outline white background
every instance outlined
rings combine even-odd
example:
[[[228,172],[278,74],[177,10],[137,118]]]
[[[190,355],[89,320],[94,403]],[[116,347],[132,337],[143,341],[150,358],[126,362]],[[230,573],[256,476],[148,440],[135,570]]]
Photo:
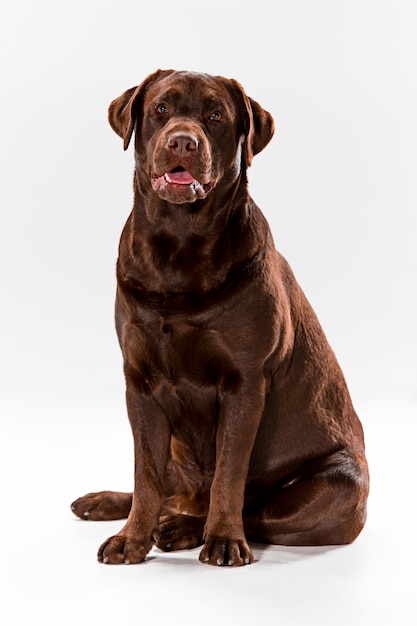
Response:
[[[416,496],[416,338],[417,6],[414,0],[256,0],[190,1],[75,0],[1,2],[0,228],[1,314],[0,336],[1,484],[1,622],[7,626],[135,623],[170,624],[267,622],[285,625],[346,624],[415,624]],[[239,570],[217,569],[199,564],[197,551],[167,555],[154,551],[146,565],[109,568],[95,563],[96,547],[121,524],[77,522],[68,508],[72,500],[90,490],[131,488],[132,444],[124,404],[121,361],[113,327],[114,272],[119,234],[131,207],[133,158],[107,124],[107,107],[111,100],[158,68],[190,69],[237,78],[249,94],[273,114],[278,128],[274,140],[255,160],[249,174],[251,192],[270,222],[277,247],[287,257],[321,321],[342,366],[365,431],[372,478],[368,525],[354,545],[335,549],[255,548],[256,564]]]

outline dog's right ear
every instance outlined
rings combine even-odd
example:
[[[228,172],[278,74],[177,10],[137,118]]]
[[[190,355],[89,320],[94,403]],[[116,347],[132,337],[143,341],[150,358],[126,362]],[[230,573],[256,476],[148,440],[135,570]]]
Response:
[[[119,97],[114,100],[109,106],[108,115],[109,122],[114,131],[124,140],[124,151],[128,148],[131,138],[136,120],[140,111],[140,106],[147,88],[157,80],[172,73],[174,70],[157,70],[156,72],[148,76],[140,85],[127,90]]]

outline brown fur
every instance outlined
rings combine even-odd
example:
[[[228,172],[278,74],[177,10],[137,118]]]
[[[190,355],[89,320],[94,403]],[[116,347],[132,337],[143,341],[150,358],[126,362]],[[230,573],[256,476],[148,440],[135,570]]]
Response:
[[[246,171],[253,157],[269,143],[274,131],[273,117],[247,96],[236,81],[208,75],[168,70],[155,72],[139,86],[129,90],[109,105],[109,121],[126,146],[135,132],[135,158],[134,207],[122,234],[117,269],[116,327],[124,359],[127,407],[135,444],[135,493],[98,492],[80,498],[71,505],[76,515],[93,520],[129,517],[123,529],[99,548],[98,560],[109,563],[136,563],[142,561],[154,543],[164,550],[191,548],[204,543],[199,560],[218,565],[243,565],[254,560],[247,540],[284,545],[346,544],[354,540],[364,526],[369,482],[361,424],[355,412],[342,373],[316,317],[284,258],[276,252],[266,219],[248,194]],[[177,181],[186,172],[194,182]],[[166,172],[176,180],[167,182]]]

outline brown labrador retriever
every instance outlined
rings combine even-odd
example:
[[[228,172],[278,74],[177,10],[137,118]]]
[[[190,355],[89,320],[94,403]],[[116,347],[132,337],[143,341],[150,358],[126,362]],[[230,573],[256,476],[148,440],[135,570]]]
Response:
[[[134,438],[135,456],[135,481],[133,494],[104,491],[87,495],[73,502],[72,509],[81,519],[104,520],[129,517],[123,529],[100,546],[97,559],[104,563],[137,563],[143,561],[154,543],[163,550],[188,549],[204,544],[199,560],[210,564],[238,566],[253,562],[249,541],[298,546],[351,543],[364,526],[369,482],[362,427],[355,412],[341,370],[314,313],[284,258],[276,251],[267,221],[247,192],[247,167],[273,136],[273,117],[247,95],[236,81],[204,74],[168,70],[155,73],[111,103],[109,111],[110,124],[127,146],[135,130],[134,207],[121,236],[117,273],[116,325],[124,360],[127,407]]]

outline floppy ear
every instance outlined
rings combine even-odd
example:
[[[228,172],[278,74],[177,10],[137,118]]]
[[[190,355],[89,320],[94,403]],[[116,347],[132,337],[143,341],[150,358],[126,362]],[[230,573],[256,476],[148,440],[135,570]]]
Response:
[[[164,76],[171,74],[174,70],[157,70],[156,72],[148,76],[140,85],[127,90],[119,97],[114,100],[109,106],[108,115],[109,122],[114,131],[124,140],[124,151],[128,148],[131,138],[136,120],[139,114],[142,101],[148,87],[157,80]]]
[[[243,117],[245,137],[244,151],[243,152],[246,164],[250,167],[253,156],[262,151],[273,137],[275,126],[274,121],[270,113],[265,110],[255,101],[247,96],[242,87],[238,82],[232,79],[233,90]]]

